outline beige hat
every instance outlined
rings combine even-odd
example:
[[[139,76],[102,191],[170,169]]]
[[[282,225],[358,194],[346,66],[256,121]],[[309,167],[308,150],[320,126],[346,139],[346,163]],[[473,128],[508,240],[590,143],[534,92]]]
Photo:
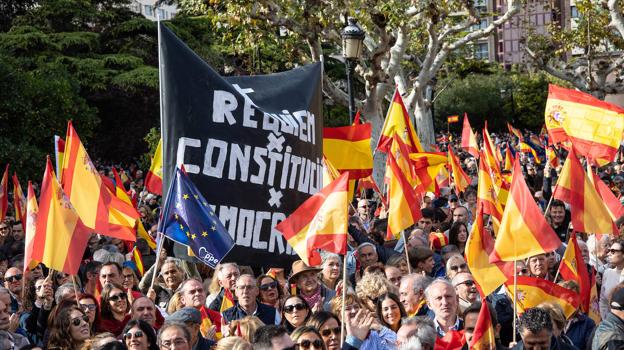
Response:
[[[301,260],[296,260],[298,261],[293,262],[292,266],[291,275],[289,278],[289,283],[296,283],[296,277],[302,273],[310,271],[319,272],[323,269],[316,267],[311,267],[307,265]]]

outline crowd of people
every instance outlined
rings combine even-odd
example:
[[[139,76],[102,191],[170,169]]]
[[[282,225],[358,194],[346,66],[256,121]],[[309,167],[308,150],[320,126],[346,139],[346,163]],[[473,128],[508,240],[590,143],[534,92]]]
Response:
[[[424,194],[421,208],[422,218],[399,240],[386,240],[387,220],[378,195],[370,191],[358,194],[349,218],[348,253],[345,257],[323,251],[321,266],[308,266],[299,259],[286,269],[273,266],[240,266],[234,262],[221,263],[213,270],[202,264],[173,257],[172,242],[166,242],[159,255],[141,239],[136,243],[143,256],[144,272],[142,276],[132,258],[131,244],[92,233],[78,276],[70,276],[39,265],[24,272],[24,227],[10,212],[0,224],[0,274],[4,288],[0,286],[0,349],[138,349],[142,350],[171,349],[279,349],[325,350],[346,349],[445,349],[439,341],[449,334],[460,336],[458,348],[468,349],[483,303],[487,303],[496,335],[496,349],[624,349],[624,240],[616,236],[579,234],[578,242],[585,262],[598,287],[600,318],[597,323],[580,309],[567,319],[560,305],[547,302],[526,310],[516,318],[513,302],[504,286],[485,298],[481,297],[464,255],[467,241],[477,214],[477,160],[461,149],[457,139],[441,147],[453,147],[474,183],[461,194],[443,186],[439,192]],[[518,276],[532,276],[578,289],[574,282],[566,281],[556,272],[571,231],[569,209],[565,203],[550,198],[561,167],[553,168],[549,162],[538,163],[528,154],[519,153],[526,181],[540,208],[549,210],[544,215],[561,240],[560,249],[517,262]],[[125,167],[125,186],[137,200],[142,222],[150,235],[156,236],[161,199],[143,189],[143,172],[134,165]],[[618,162],[599,169],[599,174],[619,199],[624,185],[623,169]],[[507,144],[512,135],[492,135],[497,147]],[[100,164],[102,174],[108,175],[108,167]],[[491,235],[492,225],[485,227]]]

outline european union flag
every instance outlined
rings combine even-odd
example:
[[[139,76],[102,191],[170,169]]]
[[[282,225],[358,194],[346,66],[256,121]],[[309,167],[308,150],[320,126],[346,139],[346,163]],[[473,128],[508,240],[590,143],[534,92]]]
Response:
[[[221,261],[234,246],[233,240],[206,200],[184,172],[177,168],[171,183],[164,206],[162,219],[159,231],[171,239],[190,248],[198,259],[213,269]]]

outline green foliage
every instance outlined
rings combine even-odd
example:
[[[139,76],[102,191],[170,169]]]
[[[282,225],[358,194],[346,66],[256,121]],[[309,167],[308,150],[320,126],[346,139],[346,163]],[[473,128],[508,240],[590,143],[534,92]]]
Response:
[[[156,149],[161,138],[161,133],[159,128],[153,127],[149,131],[143,139],[147,143],[148,147],[148,152],[142,155],[139,159],[139,166],[144,169],[149,169],[151,165],[151,159],[155,153]]]

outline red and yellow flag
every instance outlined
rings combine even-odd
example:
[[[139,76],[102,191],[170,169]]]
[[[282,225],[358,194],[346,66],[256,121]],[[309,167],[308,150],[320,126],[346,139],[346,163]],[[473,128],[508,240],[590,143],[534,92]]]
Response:
[[[505,264],[512,264],[512,269],[511,274],[513,274],[513,263],[506,263],[498,262],[493,264],[489,262],[489,255],[493,249],[494,243],[493,239],[490,234],[484,231],[482,210],[479,210],[466,244],[465,250],[466,262],[475,280],[480,293],[485,296],[489,295],[506,282],[508,278],[503,270],[507,268]]]
[[[587,314],[590,310],[591,286],[590,276],[578,245],[576,235],[574,232],[570,237],[569,241],[559,267],[559,275],[565,280],[575,281],[579,285],[581,306],[583,311]]]
[[[520,150],[521,152],[526,153],[530,153],[533,157],[535,161],[536,164],[541,164],[541,162],[534,148],[527,144],[528,143],[520,142],[519,144]]]
[[[424,150],[417,135],[403,102],[402,98],[397,89],[396,89],[385,120],[377,147],[378,150],[384,153],[388,153],[393,142],[393,135],[398,135],[402,143],[406,144],[411,153],[419,152],[423,152]]]
[[[513,164],[515,161],[514,157],[509,146],[508,143],[505,152],[505,158],[503,170],[507,171],[511,171],[513,168]]]
[[[488,128],[487,120],[486,119],[483,131],[483,140],[484,148],[486,148],[486,155],[490,156],[491,155],[494,159],[496,164],[497,164],[496,168],[500,170],[500,164],[502,161],[502,159],[496,157],[498,156],[496,152],[494,151],[496,150],[494,142],[493,142],[489,133]]]
[[[481,308],[473,331],[472,338],[469,344],[469,349],[474,350],[496,350],[496,337],[487,302],[484,298],[482,302]]]
[[[163,141],[161,137],[158,144],[153,158],[152,159],[151,167],[146,175],[145,182],[145,187],[149,192],[157,194],[162,195],[162,178],[163,156],[162,147]]]
[[[226,310],[234,306],[235,304],[233,296],[230,290],[226,288],[225,287],[222,302],[220,306],[220,312],[222,313]]]
[[[511,261],[525,259],[535,255],[542,254],[555,250],[562,244],[560,240],[546,220],[531,194],[522,175],[521,166],[517,158],[514,167],[510,195],[505,208],[495,243],[495,248],[490,257],[490,261]]]
[[[453,116],[448,116],[447,119],[447,123],[455,123],[459,122],[459,116],[457,115],[451,115]]]
[[[50,159],[48,158],[42,183],[39,210],[37,215],[35,233],[31,252],[27,253],[31,260],[38,261],[52,269],[72,275],[77,274],[91,231],[82,222],[77,212],[59,184],[55,176]]]
[[[22,227],[26,227],[24,223],[26,215],[26,197],[25,197],[18,179],[15,172],[12,177],[13,187],[13,202],[15,214],[15,219],[22,222]]]
[[[373,158],[371,150],[371,144],[372,126],[370,123],[347,126],[323,129],[323,154],[340,173],[348,171],[351,179],[357,179],[366,177],[372,174],[373,164]]]
[[[517,276],[517,302],[518,314],[522,313],[527,309],[535,307],[543,302],[547,302],[559,304],[562,308],[567,319],[575,313],[579,305],[579,297],[577,293],[544,279],[526,276]],[[512,299],[514,298],[514,278],[512,277],[507,281],[508,291]]]
[[[572,224],[577,232],[604,234],[618,233],[617,229],[614,225],[612,217],[599,194],[586,175],[573,149],[569,153],[559,177],[557,184],[553,193],[553,198],[561,200],[571,205],[571,218]]]
[[[346,254],[346,242],[348,211],[348,172],[346,172],[320,191],[309,198],[287,218],[278,224],[275,228],[280,231],[293,249],[306,264],[310,266],[320,265],[321,260],[317,250],[320,249],[339,254]]]
[[[612,190],[601,180],[599,176],[591,171],[591,167],[588,163],[588,172],[592,174],[589,181],[592,181],[595,188],[598,192],[609,212],[614,223],[620,217],[624,216],[624,207],[619,200],[614,194]]]
[[[548,146],[546,149],[546,156],[548,164],[553,168],[557,168],[560,164],[559,159],[555,151],[552,146]]]
[[[60,176],[62,173],[62,168],[65,149],[65,140],[63,140],[60,136],[56,135],[54,135],[54,150],[57,176]]]
[[[70,120],[68,124],[68,130],[66,140],[66,147],[63,165],[63,173],[61,179],[64,190],[84,224],[92,230],[104,235],[125,240],[136,241],[134,230],[135,221],[140,217],[137,211],[131,205],[116,197],[104,184],[97,170],[91,161]]]
[[[0,182],[0,221],[4,221],[8,208],[8,176],[9,164],[7,164],[1,181]]]
[[[421,216],[420,207],[420,200],[419,196],[410,183],[405,173],[408,169],[402,169],[399,162],[406,160],[405,155],[399,150],[396,154],[392,153],[388,153],[387,162],[389,179],[388,184],[388,199],[389,203],[388,214],[387,237],[398,237],[401,231],[417,223]]]
[[[420,182],[418,185],[418,190],[422,192],[436,192],[436,178],[442,169],[447,163],[448,159],[446,154],[442,152],[421,152],[419,153],[410,153],[409,158],[416,176]]]
[[[523,136],[519,129],[514,128],[511,124],[507,122],[507,125],[509,132],[517,137],[521,140],[523,139]]]
[[[32,259],[32,254],[36,229],[36,223],[38,212],[38,205],[36,196],[31,183],[29,180],[28,185],[28,193],[26,209],[25,224],[24,228],[25,238],[24,267],[24,275],[28,269],[29,270],[37,266],[39,262]]]
[[[137,248],[137,246],[134,246],[132,250],[133,256],[132,254],[132,259],[134,262],[137,268],[137,270],[141,277],[144,275],[144,267],[141,253],[140,252]]]
[[[462,168],[459,160],[452,150],[452,147],[448,146],[448,162],[450,166],[453,178],[453,182],[458,192],[462,192],[470,185],[471,181],[470,177],[468,176]]]
[[[464,113],[463,129],[461,138],[462,138],[461,142],[461,146],[463,150],[469,153],[475,157],[479,157],[479,149],[475,133],[472,130],[468,118],[467,113]]]
[[[577,154],[584,156],[594,161],[608,162],[613,161],[618,151],[624,130],[624,108],[615,105],[598,99],[589,94],[574,90],[564,88],[549,84],[549,93],[545,110],[545,121],[549,136],[549,142],[555,144],[560,143],[567,148],[566,142],[570,141]]]
[[[479,159],[478,184],[477,193],[477,204],[478,208],[482,208],[483,213],[493,216],[498,226],[503,216],[503,209],[497,197],[493,182],[485,162],[485,156],[482,155]]]

